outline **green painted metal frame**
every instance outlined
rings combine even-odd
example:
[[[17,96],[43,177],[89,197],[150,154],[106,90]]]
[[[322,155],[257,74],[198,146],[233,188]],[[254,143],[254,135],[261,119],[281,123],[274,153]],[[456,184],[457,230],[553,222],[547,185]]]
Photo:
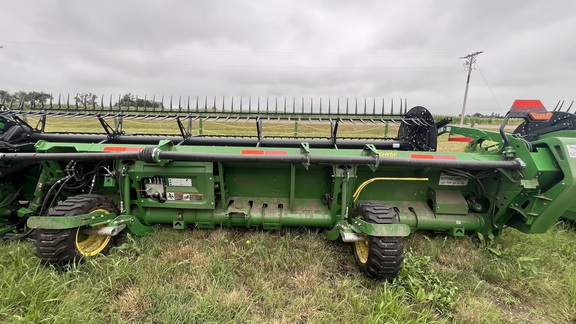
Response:
[[[364,234],[369,236],[384,237],[388,236],[401,237],[410,236],[411,230],[409,226],[405,224],[378,224],[370,223],[358,218],[353,218],[350,222],[350,226],[355,233],[359,233]]]
[[[116,177],[101,180],[107,184],[99,193],[112,197],[121,205],[122,215],[106,218],[107,227],[116,222],[126,223],[131,232],[140,235],[151,231],[150,224],[167,223],[180,230],[192,225],[204,228],[219,226],[261,226],[268,229],[278,229],[284,226],[315,226],[324,228],[327,239],[337,239],[341,231],[377,236],[405,236],[417,230],[441,231],[457,236],[469,233],[499,234],[504,226],[511,226],[528,233],[541,233],[554,224],[562,214],[571,212],[566,206],[573,204],[572,191],[575,187],[576,156],[569,150],[576,145],[576,135],[565,131],[544,136],[529,147],[522,139],[515,136],[508,136],[509,147],[504,147],[499,133],[453,126],[450,133],[473,137],[469,152],[457,153],[382,151],[368,144],[364,149],[328,149],[310,148],[304,141],[300,148],[264,148],[261,154],[281,155],[288,159],[296,156],[303,157],[300,163],[284,163],[280,157],[269,163],[258,162],[257,155],[251,163],[239,161],[255,148],[241,147],[178,146],[166,141],[159,143],[153,157],[154,163],[141,161],[125,163],[121,160],[116,160]],[[163,203],[142,195],[142,181],[154,176],[190,179],[203,198],[201,202],[167,201]],[[477,163],[499,163],[505,161],[515,161],[524,167],[511,169],[495,167],[492,175],[479,179],[484,191],[483,197],[476,197],[479,190],[478,184],[471,180],[462,185],[446,185],[441,183],[443,169],[450,166],[443,161],[458,161],[454,168],[465,170],[472,176],[480,172],[468,167]],[[400,225],[376,225],[348,217],[357,204],[371,200],[383,201],[397,209]],[[57,143],[39,141],[36,145],[37,153],[100,153],[111,147],[135,150],[145,148],[140,145]],[[66,217],[32,216],[27,225],[36,228],[68,228],[95,224],[81,216]],[[65,176],[60,163],[47,161],[42,163],[45,170],[38,183],[53,183]],[[178,161],[162,158],[162,152],[195,153],[199,157],[215,155],[214,161]],[[46,193],[38,188],[31,205],[18,211],[21,216],[36,214]],[[316,156],[331,157],[345,161],[347,157],[365,157],[366,163],[311,163]],[[389,180],[372,182],[369,187],[354,195],[362,184],[377,177]],[[217,157],[225,155],[239,158],[219,161]],[[429,180],[415,182],[404,179],[424,177]],[[115,185],[121,189],[121,198],[116,197]],[[440,197],[430,195],[431,191],[440,192]],[[496,144],[491,149],[485,143]]]
[[[97,212],[79,215],[51,217],[49,216],[33,216],[28,219],[27,222],[28,227],[35,229],[39,228],[44,229],[69,229],[87,226],[93,227],[98,226],[112,226],[127,225],[131,233],[138,235],[144,235],[153,231],[152,227],[144,225],[139,221],[139,219],[131,215],[117,215],[113,213]]]
[[[79,215],[69,216],[48,217],[46,216],[33,216],[28,219],[27,223],[28,227],[36,229],[38,228],[47,229],[64,229],[75,228],[85,226],[95,226],[109,223],[112,220],[117,216],[113,213],[97,212]]]

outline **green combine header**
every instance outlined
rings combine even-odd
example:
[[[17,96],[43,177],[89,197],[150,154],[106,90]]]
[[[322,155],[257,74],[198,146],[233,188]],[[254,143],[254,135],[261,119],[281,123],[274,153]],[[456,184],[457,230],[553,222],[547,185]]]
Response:
[[[436,122],[424,107],[407,108],[405,100],[396,108],[377,103],[337,101],[315,107],[299,101],[240,100],[240,108],[223,100],[210,106],[208,100],[173,104],[171,98],[169,105],[119,107],[102,103],[43,103],[3,102],[0,114],[0,233],[7,238],[21,238],[30,235],[35,239],[38,257],[45,263],[60,266],[105,252],[119,233],[127,232],[140,236],[152,232],[155,224],[170,224],[174,229],[211,228],[222,226],[260,227],[273,230],[288,226],[321,227],[327,239],[349,242],[360,270],[370,278],[393,279],[402,267],[404,243],[403,238],[417,231],[443,232],[455,236],[471,234],[500,235],[506,225],[527,233],[544,233],[562,217],[573,218],[576,162],[576,116],[568,112],[546,111],[539,101],[516,101],[497,132],[453,126],[447,120]],[[147,122],[172,121],[180,135],[128,134],[123,131],[123,121],[140,119]],[[46,132],[47,118],[67,118],[75,124],[88,119],[98,120],[103,129],[100,133]],[[255,135],[203,135],[201,123],[223,121],[255,125]],[[469,152],[436,152],[438,135],[448,132],[455,139],[470,141]],[[358,128],[381,124],[386,131],[380,136],[345,137],[338,134],[339,127],[348,124]],[[293,135],[264,136],[263,125],[272,122],[294,125]],[[330,134],[307,136],[298,133],[298,124],[330,125]],[[509,118],[520,118],[524,121],[512,134],[504,131]]]

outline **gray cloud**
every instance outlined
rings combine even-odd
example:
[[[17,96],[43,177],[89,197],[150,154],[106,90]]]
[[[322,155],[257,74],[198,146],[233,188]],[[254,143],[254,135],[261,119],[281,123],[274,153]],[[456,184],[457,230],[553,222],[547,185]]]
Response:
[[[572,75],[576,62],[571,56],[576,43],[571,34],[576,27],[575,3],[571,1],[425,1],[290,1],[106,1],[92,2],[70,1],[0,1],[0,71],[0,89],[58,92],[131,93],[144,94],[230,96],[333,97],[408,98],[409,104],[428,106],[435,113],[459,114],[462,104],[466,73],[457,57],[481,50],[485,52],[478,57],[479,70],[473,71],[467,112],[505,112],[515,98],[538,98],[551,107],[560,99],[575,100],[576,79]]]

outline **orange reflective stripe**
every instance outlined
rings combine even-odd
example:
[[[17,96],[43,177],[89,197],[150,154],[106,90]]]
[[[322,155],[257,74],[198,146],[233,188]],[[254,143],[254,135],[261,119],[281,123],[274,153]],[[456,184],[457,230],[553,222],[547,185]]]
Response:
[[[543,121],[549,120],[552,117],[553,113],[551,112],[541,113],[537,113],[533,112],[529,114],[529,115],[532,120]]]

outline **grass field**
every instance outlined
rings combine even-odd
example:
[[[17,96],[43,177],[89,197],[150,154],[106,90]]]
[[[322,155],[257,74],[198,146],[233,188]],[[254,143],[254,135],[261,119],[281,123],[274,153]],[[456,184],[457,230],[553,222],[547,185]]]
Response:
[[[30,241],[0,243],[0,322],[11,323],[126,323],[226,323],[230,322],[333,323],[576,323],[576,228],[560,222],[547,234],[527,235],[506,228],[503,236],[492,241],[474,236],[461,238],[418,234],[407,237],[404,270],[393,283],[369,280],[358,272],[348,244],[326,241],[316,229],[295,228],[278,231],[231,229],[177,231],[158,225],[155,232],[143,237],[123,236],[108,254],[96,257],[64,271],[40,265]],[[449,143],[443,135],[440,150],[461,150],[461,143]],[[51,127],[61,129],[66,122]],[[165,126],[156,123],[155,130]]]

